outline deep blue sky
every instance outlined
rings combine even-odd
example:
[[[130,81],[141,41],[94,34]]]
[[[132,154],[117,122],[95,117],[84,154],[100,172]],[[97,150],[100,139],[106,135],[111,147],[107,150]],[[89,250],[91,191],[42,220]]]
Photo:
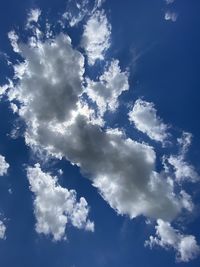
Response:
[[[25,170],[26,165],[34,163],[38,161],[25,144],[23,137],[15,139],[10,138],[9,134],[17,123],[22,126],[22,122],[13,115],[5,98],[2,99],[1,103],[0,122],[0,154],[5,155],[7,160],[10,164],[8,175],[0,178],[0,212],[7,218],[7,240],[0,240],[0,265],[6,267],[41,267],[45,266],[52,267],[111,267],[144,267],[155,266],[172,267],[177,265],[174,260],[174,251],[167,252],[160,248],[151,250],[144,247],[144,242],[153,231],[152,227],[145,224],[145,219],[140,217],[133,220],[117,215],[101,197],[87,179],[82,177],[78,168],[65,161],[52,160],[49,166],[43,166],[48,170],[63,169],[64,173],[58,180],[61,185],[70,189],[76,189],[79,197],[84,196],[87,200],[91,208],[90,217],[95,223],[95,232],[93,233],[78,230],[68,226],[67,231],[68,241],[53,242],[50,238],[37,234],[34,229],[35,221],[33,210],[33,196],[30,192]],[[199,32],[200,20],[200,2],[196,0],[177,0],[172,7],[179,15],[175,23],[164,20],[166,6],[163,0],[128,0],[124,1],[107,0],[103,6],[107,14],[112,27],[112,43],[108,55],[119,59],[123,69],[129,66],[130,74],[130,90],[121,96],[122,105],[120,112],[110,117],[110,124],[120,123],[126,123],[125,113],[127,112],[126,103],[132,103],[139,97],[144,97],[145,100],[154,102],[163,120],[175,126],[178,132],[185,130],[192,133],[194,137],[189,156],[196,168],[200,171],[200,128],[199,121],[200,77],[199,73],[200,67],[200,36]],[[58,14],[62,13],[66,2],[62,0],[20,1],[9,0],[0,2],[0,51],[9,54],[13,60],[15,58],[6,34],[15,27],[22,35],[28,10],[38,6],[51,21],[56,21]],[[5,83],[5,77],[10,75],[11,71],[6,65],[4,57],[0,55],[0,82]],[[200,219],[197,214],[195,219],[187,227],[196,237],[200,242],[200,234],[199,229]],[[200,263],[200,257],[188,263],[178,263],[179,266],[198,267]],[[79,29],[69,30],[76,44],[79,39],[78,35]],[[196,201],[199,201],[199,183],[195,186],[197,191]],[[8,188],[12,189],[12,194],[8,193]],[[135,55],[141,55],[135,60]],[[125,129],[130,133],[130,128]]]

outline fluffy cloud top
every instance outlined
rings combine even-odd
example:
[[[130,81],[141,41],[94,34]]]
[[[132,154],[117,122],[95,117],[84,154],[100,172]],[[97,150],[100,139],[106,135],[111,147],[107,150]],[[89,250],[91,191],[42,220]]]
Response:
[[[5,236],[6,231],[6,227],[4,223],[2,222],[4,221],[0,221],[0,239],[6,239],[6,234]]]
[[[7,172],[7,171],[9,167],[9,165],[6,161],[4,156],[0,155],[0,176],[2,176],[8,173]]]
[[[156,237],[150,236],[150,240],[145,242],[145,244],[150,246],[151,248],[156,245],[165,248],[165,249],[172,248],[174,249],[176,253],[176,257],[177,261],[187,262],[195,258],[199,255],[200,251],[200,247],[198,245],[194,236],[192,235],[184,235],[182,234],[177,230],[172,227],[169,222],[166,222],[158,218],[157,222],[156,231]]]
[[[148,135],[151,139],[162,142],[162,143],[167,139],[168,135],[167,131],[168,127],[167,125],[163,123],[161,119],[157,116],[157,112],[152,102],[149,102],[139,99],[135,102],[133,109],[129,112],[129,118],[130,122],[133,122],[136,128],[140,131]]]
[[[89,207],[87,201],[82,197],[78,203],[76,197],[76,192],[73,190],[68,190],[58,185],[57,178],[52,176],[49,174],[42,171],[39,164],[37,164],[33,167],[29,167],[27,170],[27,175],[30,185],[30,189],[35,195],[34,206],[34,210],[37,222],[36,225],[36,230],[38,233],[42,233],[46,235],[51,234],[55,240],[60,240],[65,238],[66,223],[70,223],[75,227],[79,229],[84,229],[90,231],[94,231],[94,223],[88,220]]]
[[[119,65],[119,61],[117,60],[113,60],[110,65],[104,73],[99,77],[99,81],[93,81],[89,79],[87,79],[87,86],[86,91],[85,91],[90,98],[96,103],[101,114],[102,115],[107,109],[113,111],[118,107],[118,98],[121,94],[122,92],[127,90],[129,89],[128,78],[128,73],[126,72],[122,72]]]
[[[41,14],[41,10],[39,9],[31,9],[28,15],[28,23],[33,22],[38,22],[38,20]]]
[[[55,38],[57,39],[47,41],[42,43],[33,38],[30,41],[29,45],[19,44],[20,53],[25,59],[25,61],[14,67],[15,73],[15,77],[20,80],[20,81],[16,88],[10,91],[9,95],[10,99],[18,99],[20,103],[23,103],[24,108],[21,108],[20,113],[29,118],[34,114],[35,117],[42,122],[57,121],[61,122],[65,121],[71,117],[71,111],[76,108],[78,97],[82,92],[82,80],[84,60],[83,56],[77,51],[72,48],[70,39],[67,35],[61,34]],[[25,108],[29,105],[29,109]]]
[[[104,55],[107,49],[109,48],[110,44],[111,26],[108,21],[106,16],[103,11],[96,11],[89,19],[84,27],[84,30],[82,38],[82,47],[83,47],[88,58],[88,64],[93,65],[97,59],[102,60],[104,59]]]

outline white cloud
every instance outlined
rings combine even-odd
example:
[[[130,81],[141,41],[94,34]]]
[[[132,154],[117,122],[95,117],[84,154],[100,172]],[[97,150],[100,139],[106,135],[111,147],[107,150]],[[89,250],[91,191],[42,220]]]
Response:
[[[15,78],[19,78],[19,82],[17,88],[13,88],[9,93],[9,98],[12,99],[17,98],[21,104],[22,102],[25,107],[20,109],[21,116],[32,117],[32,114],[43,123],[51,121],[53,122],[57,121],[62,122],[68,119],[72,116],[71,111],[76,108],[78,97],[82,92],[82,77],[84,70],[83,66],[84,64],[84,58],[80,53],[72,48],[70,39],[67,35],[61,34],[52,41],[41,42],[36,40],[35,44],[30,43],[30,45],[20,44],[20,55],[25,58],[25,62],[20,63],[18,66],[14,66],[15,72]],[[29,109],[24,108],[29,105]],[[24,69],[24,63],[26,67]]]
[[[192,182],[196,182],[200,180],[200,176],[198,174],[195,170],[194,166],[193,166],[187,162],[186,162],[182,156],[175,156],[171,155],[167,160],[170,165],[174,168],[176,180],[179,182],[186,181]]]
[[[170,11],[166,11],[165,14],[165,18],[164,16],[165,20],[169,21],[176,22],[177,18],[178,18],[178,14],[175,12]]]
[[[70,26],[71,27],[72,27],[76,26],[86,18],[91,16],[101,7],[105,0],[95,0],[93,7],[91,7],[91,2],[88,0],[77,0],[75,1],[68,1],[67,5],[66,6],[66,11],[63,13],[61,21],[60,22],[64,29],[65,27],[65,21],[67,20]]]
[[[177,139],[177,142],[179,146],[179,151],[178,155],[176,155],[164,156],[164,161],[165,167],[167,172],[171,172],[171,168],[172,168],[175,176],[176,182],[181,183],[185,181],[190,182],[196,182],[200,180],[200,177],[196,171],[194,166],[187,162],[186,158],[189,147],[191,144],[192,140],[192,136],[191,134],[187,132],[183,132],[181,137]]]
[[[10,41],[13,48],[13,51],[17,53],[21,52],[20,51],[18,44],[18,40],[19,38],[15,31],[11,31],[8,33],[8,37]]]
[[[174,249],[176,253],[176,257],[177,261],[186,262],[188,262],[198,256],[200,252],[200,248],[197,243],[195,237],[192,235],[185,235],[181,234],[178,230],[174,229],[169,222],[166,222],[158,218],[157,222],[156,231],[156,237],[150,236],[150,241],[146,241],[145,245],[149,245],[152,249],[155,245],[163,247],[165,249],[173,248]]]
[[[88,64],[93,65],[97,59],[102,60],[104,59],[104,55],[106,51],[110,46],[111,25],[109,23],[106,16],[103,11],[96,11],[89,19],[84,27],[84,30],[81,44],[85,51],[88,58]]]
[[[36,232],[41,233],[47,235],[51,234],[55,240],[60,240],[66,238],[65,233],[67,223],[71,223],[75,227],[79,229],[84,229],[90,231],[94,231],[94,223],[88,220],[88,216],[89,210],[88,204],[85,198],[81,197],[79,202],[77,202],[76,197],[76,192],[73,190],[68,190],[60,186],[57,181],[57,177],[53,177],[48,173],[44,173],[41,169],[39,164],[37,164],[33,167],[29,167],[27,170],[27,175],[30,185],[31,191],[35,194],[34,205],[34,212],[37,220],[36,225]]]
[[[94,111],[83,97],[83,93],[87,93],[90,98],[97,103],[98,107],[102,113],[107,109],[114,110],[118,104],[118,96],[124,91],[128,89],[128,77],[127,72],[122,72],[118,61],[114,60],[97,81],[87,80],[87,85],[84,89],[84,58],[82,54],[72,47],[71,40],[67,35],[60,34],[49,40],[40,39],[39,35],[32,37],[28,44],[16,43],[18,50],[24,61],[17,66],[13,66],[15,73],[13,88],[9,89],[8,94],[10,101],[14,100],[18,102],[18,114],[26,122],[25,142],[34,150],[44,151],[58,158],[64,158],[79,167],[83,175],[89,178],[102,196],[117,213],[132,218],[143,215],[149,218],[158,219],[169,221],[174,220],[183,208],[192,211],[193,205],[191,198],[186,192],[176,187],[174,181],[165,172],[157,173],[156,168],[156,155],[154,149],[145,143],[140,143],[130,139],[119,129],[107,129],[99,127],[104,123],[94,115]],[[77,204],[75,192],[61,187],[57,182],[56,178],[42,171],[38,165],[28,168],[28,176],[31,188],[35,196],[34,202],[37,232],[52,235],[55,240],[65,239],[65,229],[68,222],[77,227],[93,231],[94,225],[87,218],[89,209],[86,200],[82,197]],[[163,142],[168,138],[167,127],[157,115],[153,104],[139,99],[134,107],[138,104],[137,116],[142,130],[155,140]],[[182,244],[179,249],[186,250]],[[100,12],[101,16],[105,15]]]
[[[176,1],[174,0],[165,0],[166,4],[171,4]]]
[[[120,214],[125,214],[132,218],[141,215],[157,219],[173,220],[185,206],[182,200],[182,195],[174,192],[173,184],[166,179],[164,174],[160,174],[155,171],[156,156],[153,148],[145,144],[136,142],[127,137],[117,129],[103,130],[96,123],[89,109],[81,104],[81,98],[84,91],[82,85],[84,70],[84,63],[83,56],[76,50],[72,48],[71,42],[68,36],[61,34],[51,40],[41,41],[36,39],[34,46],[29,41],[29,45],[20,43],[20,53],[26,63],[25,73],[19,72],[14,88],[9,91],[8,95],[10,100],[17,100],[20,104],[18,113],[27,125],[25,136],[26,144],[33,148],[43,149],[50,154],[59,158],[64,157],[72,163],[77,165],[85,176],[89,177],[105,200]],[[105,87],[109,85],[112,90],[108,93],[110,109],[115,107],[118,95],[128,87],[127,77],[126,73],[122,73],[119,67],[118,61],[113,61],[109,69],[100,77]],[[103,98],[106,89],[104,88]]]
[[[148,135],[151,139],[164,143],[167,138],[169,135],[167,132],[168,126],[162,122],[161,118],[157,116],[157,112],[152,102],[148,102],[140,99],[137,99],[135,103],[132,110],[129,113],[129,118],[130,122],[133,122],[136,128],[140,131]]]
[[[37,23],[39,18],[41,14],[41,10],[37,8],[35,9],[31,9],[29,13],[28,14],[27,23],[27,27],[31,27],[31,23],[33,22]]]
[[[80,0],[78,1],[70,1],[67,3],[66,10],[63,14],[62,17],[63,24],[66,19],[68,21],[70,26],[73,27],[78,25],[80,21],[82,21],[85,16],[90,12],[88,4],[89,4],[89,0]]]
[[[87,87],[85,92],[87,93],[87,94],[97,105],[101,114],[102,115],[107,109],[113,111],[118,107],[118,98],[124,90],[125,91],[129,89],[128,77],[128,73],[126,72],[122,72],[119,65],[119,61],[117,60],[113,60],[110,65],[105,71],[99,78],[99,81],[93,81],[89,79],[87,79]]]
[[[2,176],[8,173],[7,172],[7,171],[9,167],[9,165],[6,161],[4,156],[0,155],[0,176]]]
[[[181,137],[177,139],[177,141],[180,147],[180,153],[183,155],[185,155],[187,152],[191,144],[192,140],[192,134],[188,132],[183,132]]]
[[[0,221],[0,239],[6,239],[6,234],[5,236],[6,231],[6,227],[4,223],[2,222],[4,221]]]

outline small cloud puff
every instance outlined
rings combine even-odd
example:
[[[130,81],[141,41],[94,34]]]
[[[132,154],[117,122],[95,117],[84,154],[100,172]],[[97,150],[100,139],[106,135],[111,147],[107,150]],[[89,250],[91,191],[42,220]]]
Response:
[[[35,197],[34,202],[34,212],[37,220],[36,225],[36,231],[43,234],[47,235],[51,234],[56,242],[57,241],[62,239],[66,239],[65,231],[67,223],[71,223],[75,227],[79,229],[84,229],[88,231],[94,231],[94,223],[89,220],[88,217],[89,209],[87,201],[82,196],[79,201],[79,203],[76,199],[76,192],[73,190],[68,190],[60,186],[57,181],[57,177],[53,177],[48,173],[44,173],[41,169],[39,164],[37,164],[33,167],[28,167],[27,171],[27,175],[30,185],[30,190],[34,193]]]
[[[177,18],[178,18],[178,14],[175,12],[170,11],[166,11],[165,14],[164,19],[165,17],[165,20],[169,21],[176,22]]]
[[[167,125],[163,123],[161,119],[158,115],[153,103],[152,102],[148,102],[141,99],[137,99],[135,103],[132,110],[129,113],[129,121],[134,123],[135,127],[140,131],[146,134],[152,139],[156,141],[158,141],[164,144],[169,135],[167,131],[168,127]]]
[[[175,250],[176,254],[176,260],[179,262],[188,262],[193,259],[197,257],[200,253],[200,248],[194,236],[192,235],[185,235],[179,232],[177,229],[173,228],[169,222],[166,222],[160,219],[157,220],[156,231],[156,235],[155,237],[151,236],[149,240],[145,242],[145,246],[150,246],[150,248],[152,248],[157,245],[165,249],[169,249],[171,248]]]
[[[9,167],[9,165],[6,161],[4,156],[0,155],[0,176],[6,175],[7,173],[7,171]]]

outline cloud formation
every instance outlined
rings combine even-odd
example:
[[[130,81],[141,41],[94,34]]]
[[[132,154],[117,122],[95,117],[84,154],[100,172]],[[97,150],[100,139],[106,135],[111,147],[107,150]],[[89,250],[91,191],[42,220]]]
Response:
[[[92,100],[97,104],[100,114],[103,115],[106,110],[114,111],[118,106],[118,97],[123,93],[121,92],[125,91],[129,89],[128,77],[128,73],[126,71],[124,72],[121,71],[118,60],[112,60],[109,66],[105,71],[99,78],[98,81],[93,81],[88,78],[87,79],[87,84],[85,92],[89,97]]]
[[[174,249],[176,253],[176,257],[177,261],[182,262],[187,262],[197,257],[200,253],[200,248],[197,243],[195,237],[192,235],[185,235],[181,233],[177,230],[171,226],[171,224],[160,219],[157,220],[156,231],[156,237],[150,236],[150,241],[146,241],[145,245],[150,247],[159,246],[164,247],[162,248],[167,249],[171,248]]]
[[[129,121],[134,123],[135,127],[140,131],[146,134],[152,139],[156,141],[158,141],[164,144],[165,140],[167,139],[169,135],[167,131],[168,127],[166,124],[165,125],[159,116],[158,118],[157,112],[152,102],[148,102],[141,99],[137,99],[135,103],[132,110],[129,113]]]
[[[9,165],[6,161],[4,156],[0,155],[0,176],[6,175],[7,173],[7,171],[9,167]]]
[[[27,27],[31,27],[31,23],[33,22],[37,23],[39,18],[41,14],[41,10],[39,9],[31,9],[28,14],[27,23]]]
[[[17,34],[13,31],[8,34],[14,51],[24,59],[20,63],[13,65],[14,77],[5,90],[10,101],[12,109],[26,122],[25,138],[26,144],[34,150],[45,151],[50,155],[59,158],[64,158],[80,168],[81,173],[91,180],[92,185],[96,187],[101,195],[119,215],[128,215],[131,219],[141,215],[157,220],[157,237],[151,237],[149,243],[168,244],[167,241],[158,242],[154,240],[165,240],[158,225],[174,220],[185,209],[191,213],[194,206],[190,195],[183,190],[179,182],[177,171],[179,162],[175,164],[171,157],[181,158],[181,163],[186,162],[185,155],[192,138],[187,133],[177,141],[180,147],[180,155],[165,157],[167,162],[161,170],[157,171],[157,156],[153,147],[147,144],[133,140],[126,135],[124,129],[106,129],[104,119],[104,111],[115,111],[119,104],[119,96],[129,88],[127,71],[122,71],[118,60],[114,59],[107,63],[103,74],[94,80],[88,78],[85,72],[84,55],[73,46],[70,37],[66,34],[60,33],[50,36],[41,35],[36,27],[27,43],[20,42]],[[83,197],[77,203],[75,191],[63,188],[57,183],[57,179],[51,175],[42,171],[39,165],[28,168],[27,173],[31,190],[35,196],[34,204],[36,220],[36,229],[38,233],[51,234],[54,240],[64,239],[66,225],[69,221],[75,227],[93,231],[95,225],[87,219],[89,209],[86,201]],[[110,45],[110,39],[111,27],[103,11],[95,10],[85,25],[81,43],[91,67],[98,59],[102,60],[106,51]],[[129,120],[134,123],[138,130],[148,135],[152,139],[163,144],[169,138],[168,127],[158,115],[153,103],[138,99],[129,114]],[[176,245],[169,244],[177,251],[179,258],[189,259],[193,258],[182,240],[185,236],[178,234]],[[189,236],[189,240],[192,246],[197,243]],[[171,225],[167,223],[170,230]]]
[[[4,221],[0,221],[0,239],[6,239],[6,227],[4,223],[2,222]]]
[[[182,202],[182,197],[173,193],[173,186],[164,179],[163,175],[155,172],[155,164],[156,156],[153,148],[145,144],[141,144],[128,138],[118,129],[103,131],[99,126],[92,123],[85,114],[78,111],[78,104],[83,91],[82,82],[84,70],[83,63],[83,57],[79,52],[72,48],[69,36],[59,35],[50,41],[38,41],[33,47],[32,43],[19,45],[26,67],[23,75],[15,73],[17,80],[16,86],[9,91],[8,95],[11,101],[15,99],[20,103],[19,114],[25,121],[27,125],[25,136],[27,144],[32,147],[40,147],[57,157],[64,157],[72,163],[80,167],[81,171],[92,180],[93,185],[97,187],[105,200],[120,214],[126,214],[133,218],[140,215],[171,220],[178,214],[183,207]],[[126,73],[121,73],[117,61],[113,61],[109,70],[103,75],[101,80],[107,82],[115,93],[110,93],[108,105],[116,102],[116,97],[128,86]]]
[[[164,15],[165,20],[169,21],[176,22],[177,18],[178,18],[178,14],[175,12],[169,11],[169,10],[165,12],[165,17]]]
[[[85,26],[84,27],[84,31],[82,37],[81,45],[85,51],[85,52],[87,56],[89,65],[94,65],[95,62],[98,58],[98,60],[102,60],[104,59],[104,55],[106,51],[110,46],[111,25],[110,25],[104,12],[103,11],[99,11],[97,10],[88,20]]]
[[[36,219],[36,231],[41,234],[42,233],[46,235],[52,235],[54,240],[57,241],[66,238],[65,231],[68,223],[79,229],[84,229],[88,231],[94,231],[94,223],[89,220],[88,217],[89,209],[88,204],[85,198],[81,197],[79,203],[76,199],[76,192],[73,190],[68,190],[60,186],[57,181],[57,177],[53,177],[48,173],[44,173],[41,169],[39,164],[37,164],[33,167],[28,167],[27,171],[27,175],[30,185],[30,190],[35,194],[34,203],[34,211]]]
[[[170,171],[175,174],[175,180],[179,183],[185,182],[185,181],[194,183],[199,181],[200,177],[198,173],[196,172],[195,167],[191,164],[186,161],[187,153],[191,144],[192,139],[192,135],[191,134],[187,132],[183,132],[182,136],[179,138],[177,140],[179,147],[179,151],[178,155],[171,155],[167,157],[165,155],[164,158],[165,166],[168,171],[172,168],[174,170]]]

